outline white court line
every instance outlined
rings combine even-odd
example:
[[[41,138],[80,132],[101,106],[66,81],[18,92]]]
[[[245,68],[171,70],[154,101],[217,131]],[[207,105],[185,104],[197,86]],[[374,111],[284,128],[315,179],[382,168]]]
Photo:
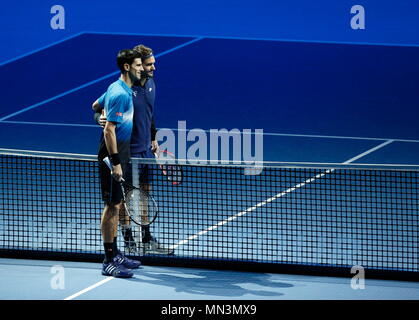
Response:
[[[28,107],[22,109],[13,113],[0,118],[0,121],[3,121],[25,112],[39,107],[53,101],[63,97],[80,90],[109,78],[117,75],[121,72],[116,71],[86,83],[74,88],[61,93],[55,96],[34,104]],[[187,46],[203,39],[204,38],[196,38],[172,48],[159,53],[155,54],[156,59],[157,58],[177,50]]]
[[[419,140],[408,139],[404,139],[377,137],[370,137],[348,136],[329,135],[311,134],[286,133],[270,132],[251,132],[251,128],[249,132],[232,132],[227,130],[227,135],[256,135],[271,136],[294,137],[314,138],[337,139],[343,139],[360,140],[383,141],[391,140],[399,142],[419,142]],[[169,130],[182,132],[183,131],[193,131],[197,129],[189,129],[167,128],[159,128],[159,130]],[[206,133],[211,133],[211,129],[209,130],[201,130]]]
[[[0,67],[20,59],[24,58],[28,56],[39,52],[47,49],[53,46],[60,44],[64,42],[75,38],[84,34],[84,32],[80,32],[65,38],[49,44],[39,48],[17,56],[13,58],[7,60],[0,63]]]
[[[277,194],[276,195],[261,202],[222,221],[187,238],[181,241],[174,245],[170,246],[171,249],[174,249],[208,232],[216,229],[221,226],[242,216],[249,212],[251,212],[260,207],[264,205],[288,194],[326,175],[327,174],[332,173],[336,169],[329,169],[322,173],[320,173],[315,176],[310,178],[305,181]],[[343,164],[348,164],[384,147],[393,142],[393,140],[389,140],[356,156],[342,163]]]
[[[0,154],[10,155],[25,156],[38,156],[44,158],[67,159],[72,160],[76,159],[80,160],[97,161],[97,155],[80,154],[72,153],[51,152],[49,151],[26,150],[22,149],[14,149],[0,148]]]
[[[311,138],[332,139],[341,139],[356,140],[379,141],[386,141],[391,140],[394,142],[404,142],[419,143],[419,140],[411,139],[386,138],[374,137],[345,136],[329,135],[307,134],[289,133],[267,132],[240,132],[239,135],[257,135],[270,136],[293,137]],[[24,121],[6,120],[0,120],[0,123],[9,124],[36,125],[54,126],[73,127],[78,127],[99,128],[98,124],[89,124],[67,123],[43,122]],[[163,128],[157,129],[160,130],[185,131],[193,131],[194,129]],[[237,134],[234,132],[228,132],[228,135],[232,135]],[[202,130],[207,133],[211,133],[211,130]]]
[[[260,41],[283,42],[306,43],[310,44],[313,43],[325,44],[352,45],[394,46],[395,47],[419,47],[419,45],[414,43],[409,44],[397,43],[371,42],[340,41],[333,41],[309,39],[276,38],[258,37],[250,37],[230,36],[202,35],[182,34],[148,33],[136,33],[114,32],[85,31],[84,33],[89,34],[119,35],[136,36],[148,36],[171,37],[177,37],[190,38],[201,37],[210,39],[233,40]]]
[[[255,161],[255,165],[260,168],[267,167],[299,168],[302,166],[313,168],[318,168],[323,169],[333,167],[350,166],[354,168],[374,168],[398,170],[403,170],[408,169],[418,171],[419,169],[419,164],[399,164],[393,163],[389,164],[383,163],[350,163],[361,157],[362,154],[343,163],[338,163],[328,162],[324,163],[318,162],[289,162],[267,161]],[[87,161],[97,161],[97,155],[93,154],[82,154],[44,151],[38,150],[12,149],[4,148],[0,148],[0,155],[12,155],[24,157],[34,157],[54,159],[82,160]],[[217,166],[239,167],[248,168],[249,164],[243,161],[234,164],[229,160],[222,161],[218,160],[208,160],[204,163],[199,163],[199,160],[194,161],[190,159],[175,159],[176,163],[198,166],[204,166],[213,164]],[[395,141],[394,140],[390,140],[384,143],[385,145]],[[150,163],[156,163],[151,161],[150,161]]]
[[[65,300],[71,300],[89,291],[93,290],[93,289],[102,285],[112,280],[115,277],[109,277],[93,285],[74,294],[64,299]],[[170,49],[156,55],[156,57],[161,56],[182,48],[188,45],[198,41],[202,39],[203,38],[197,38],[182,44]],[[0,120],[3,120],[7,118],[8,117],[5,117]]]
[[[109,278],[105,278],[105,279],[98,282],[68,297],[63,299],[64,300],[71,300],[89,291],[93,290],[93,289],[102,285],[114,279],[114,277],[107,277]]]
[[[375,147],[370,149],[365,152],[358,155],[342,163],[345,164],[349,164],[371,153],[377,150],[382,148],[387,145],[395,141],[393,140],[389,140]]]
[[[240,212],[222,221],[218,222],[218,223],[187,238],[181,241],[174,245],[170,246],[170,249],[175,249],[180,246],[208,232],[216,229],[221,226],[242,216],[250,212],[254,211],[254,210],[290,193],[324,176],[325,175],[334,171],[334,169],[329,169],[324,172],[317,175],[301,183],[282,192],[278,193],[278,194]]]
[[[265,205],[285,195],[294,191],[299,188],[303,187],[308,184],[335,170],[333,169],[329,169],[322,173],[320,173],[313,177],[308,179],[301,183],[259,203],[242,211],[237,214],[232,216],[189,237],[185,239],[170,247],[170,248],[174,249],[202,235],[218,228],[244,215],[249,212],[253,211],[257,208]],[[65,300],[71,300],[108,282],[116,278],[112,277],[109,277],[64,299]],[[365,152],[346,161],[342,164],[348,164],[377,150],[393,142],[393,140],[389,140],[377,146],[366,151]]]
[[[0,119],[0,123],[11,124],[33,125],[55,126],[60,126],[67,127],[65,126],[76,127],[86,127],[99,128],[99,125],[95,124],[86,124],[68,123],[64,123],[44,122],[24,121],[22,121],[1,120]]]

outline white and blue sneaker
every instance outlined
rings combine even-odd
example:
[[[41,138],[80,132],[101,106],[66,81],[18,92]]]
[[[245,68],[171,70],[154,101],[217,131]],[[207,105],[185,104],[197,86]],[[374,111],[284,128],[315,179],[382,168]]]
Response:
[[[136,269],[140,267],[141,263],[140,261],[130,259],[125,256],[120,252],[118,252],[114,259],[115,260],[124,267],[128,269]]]
[[[112,261],[108,263],[104,262],[103,264],[102,271],[102,275],[107,276],[112,276],[118,278],[129,278],[133,277],[133,272],[130,270],[126,268],[120,263],[119,264],[118,260],[116,256]]]

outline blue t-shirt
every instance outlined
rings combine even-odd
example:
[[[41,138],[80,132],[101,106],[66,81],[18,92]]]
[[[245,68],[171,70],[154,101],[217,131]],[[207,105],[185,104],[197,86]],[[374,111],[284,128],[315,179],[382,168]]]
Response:
[[[130,152],[132,157],[143,157],[144,152],[150,150],[151,144],[151,125],[153,120],[155,96],[155,84],[153,78],[148,78],[143,88],[140,86],[132,86],[133,114],[133,124],[130,141]],[[99,105],[104,106],[107,98],[107,91],[98,99]],[[106,120],[111,121],[108,116]]]
[[[105,109],[107,120],[116,124],[116,136],[118,151],[122,160],[128,161],[130,157],[130,143],[133,126],[133,115],[134,111],[132,97],[132,89],[123,81],[120,79],[110,85],[105,95],[103,95],[101,101],[103,104]]]

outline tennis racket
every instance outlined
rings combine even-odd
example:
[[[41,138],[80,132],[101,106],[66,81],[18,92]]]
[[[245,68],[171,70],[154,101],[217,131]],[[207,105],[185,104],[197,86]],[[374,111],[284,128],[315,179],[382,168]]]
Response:
[[[158,209],[157,204],[154,198],[146,191],[131,184],[127,182],[122,178],[120,182],[122,190],[124,207],[131,220],[138,225],[145,226],[150,225],[154,222],[158,215]],[[104,162],[109,168],[112,172],[112,166],[110,161],[108,157],[103,159]]]
[[[159,150],[155,155],[158,164],[160,162],[159,166],[163,174],[167,179],[170,182],[174,185],[178,185],[182,183],[183,179],[183,171],[182,166],[169,163],[170,164],[164,164],[165,160],[170,160],[170,162],[174,162],[175,161],[171,161],[176,159],[174,154],[166,150]]]

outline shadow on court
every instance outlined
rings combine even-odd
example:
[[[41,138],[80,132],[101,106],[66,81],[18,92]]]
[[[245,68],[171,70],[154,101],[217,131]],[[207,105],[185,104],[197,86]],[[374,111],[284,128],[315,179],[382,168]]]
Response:
[[[206,296],[237,297],[241,297],[247,295],[251,295],[265,297],[281,296],[282,294],[275,291],[271,291],[263,289],[258,289],[255,287],[280,288],[288,288],[294,286],[288,283],[272,281],[270,274],[248,273],[235,273],[226,271],[196,270],[183,270],[183,272],[178,274],[174,274],[170,271],[167,273],[159,271],[154,272],[141,269],[135,272],[135,277],[128,281],[132,281],[174,288],[176,292],[194,294]]]

